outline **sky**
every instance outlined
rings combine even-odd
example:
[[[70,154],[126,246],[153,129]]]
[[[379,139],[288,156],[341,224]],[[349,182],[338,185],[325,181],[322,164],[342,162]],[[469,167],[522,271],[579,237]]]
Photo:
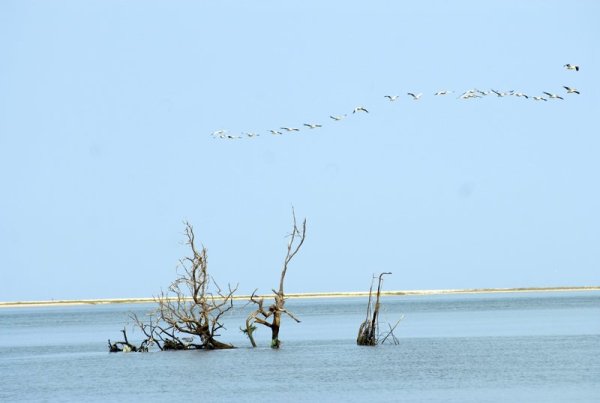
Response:
[[[367,291],[373,274],[389,270],[384,289],[392,290],[600,285],[600,138],[598,134],[600,1],[337,1],[303,1],[7,0],[0,2],[0,301],[67,299],[153,297],[175,280],[178,260],[190,254],[184,239],[184,220],[193,225],[197,240],[208,249],[209,271],[220,286],[237,285],[239,293],[267,293],[278,284],[294,207],[298,220],[307,219],[307,240],[290,265],[286,280],[287,292]],[[473,88],[539,95],[553,92],[565,98],[540,101],[513,96],[460,99],[462,93]],[[271,135],[269,130],[286,126],[302,128],[299,132]],[[210,134],[219,129],[242,139],[217,139]],[[564,69],[565,63],[580,65],[580,72]],[[447,96],[433,96],[438,89],[455,91]],[[567,94],[563,86],[576,87],[581,94]],[[328,116],[345,114],[346,118],[336,123]],[[417,102],[406,93],[423,93]],[[359,105],[370,112],[351,113]],[[391,103],[383,95],[400,95]],[[309,130],[303,123],[323,125]],[[250,139],[243,132],[260,134]]]

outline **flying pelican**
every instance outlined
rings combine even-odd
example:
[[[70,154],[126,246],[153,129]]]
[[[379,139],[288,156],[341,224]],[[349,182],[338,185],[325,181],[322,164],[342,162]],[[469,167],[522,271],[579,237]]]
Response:
[[[306,126],[311,129],[319,128],[323,126],[319,124],[311,124],[305,123],[304,126]]]
[[[227,131],[228,130],[221,129],[219,130],[217,130],[211,133],[211,136],[216,137],[218,137],[226,133]]]
[[[248,137],[250,138],[254,137],[259,136],[259,134],[252,132],[244,132],[246,133],[242,133],[244,134]]]
[[[293,131],[298,131],[301,129],[290,127],[281,127],[280,129],[290,132]]]
[[[561,96],[554,94],[546,92],[543,92],[544,94],[548,96],[549,99],[559,99],[563,100],[563,98]]]
[[[547,99],[541,96],[534,96],[532,99],[536,101],[547,101]]]
[[[417,94],[411,93],[410,92],[406,94],[410,96],[414,99],[412,100],[415,100],[416,101],[420,99],[422,95],[422,93]]]
[[[504,97],[510,95],[512,95],[514,92],[514,90],[512,90],[508,92],[499,92],[495,90],[492,89],[491,91],[497,95],[499,97]]]
[[[576,89],[571,87],[565,86],[562,87],[565,88],[568,94],[572,93],[579,94],[581,93]]]
[[[390,102],[392,102],[396,100],[399,96],[397,95],[385,95],[384,97],[389,99]]]
[[[476,94],[475,91],[477,90],[467,90],[460,96],[457,98],[464,99],[481,98],[481,96]]]
[[[360,111],[364,112],[369,113],[369,111],[363,107],[361,106],[357,106],[359,107],[354,108],[353,113],[362,112]]]
[[[335,115],[330,115],[330,118],[334,120],[335,121],[339,121],[343,119],[347,116],[345,113],[344,115],[334,116]]]
[[[529,97],[529,96],[521,92],[517,92],[517,93],[512,94],[518,97],[522,97],[528,99]]]
[[[275,130],[271,129],[270,132],[271,134],[276,135],[281,135],[282,133],[282,132]]]
[[[453,92],[454,91],[443,90],[442,91],[438,91],[433,95],[438,96],[442,96],[447,95]]]
[[[579,71],[580,69],[581,68],[577,65],[573,65],[568,63],[563,66],[568,70],[572,70]]]

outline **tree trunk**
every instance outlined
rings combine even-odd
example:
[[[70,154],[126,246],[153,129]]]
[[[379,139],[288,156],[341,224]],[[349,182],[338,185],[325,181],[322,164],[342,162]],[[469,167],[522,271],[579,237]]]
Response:
[[[383,279],[383,275],[392,273],[386,272],[379,274],[378,285],[375,304],[371,308],[372,294],[372,285],[369,294],[369,300],[367,310],[367,316],[364,322],[360,325],[357,340],[357,345],[374,346],[378,344],[378,316],[380,305],[380,300],[381,286]],[[370,320],[369,315],[372,308],[373,310],[372,318]]]
[[[280,346],[279,336],[280,324],[281,316],[279,312],[275,312],[273,316],[273,321],[271,325],[272,334],[272,338],[271,347],[274,348],[279,348]]]

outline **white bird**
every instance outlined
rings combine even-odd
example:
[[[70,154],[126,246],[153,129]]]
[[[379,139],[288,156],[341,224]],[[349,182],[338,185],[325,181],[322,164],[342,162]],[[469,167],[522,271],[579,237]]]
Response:
[[[476,94],[475,91],[477,90],[468,90],[465,92],[460,96],[457,98],[464,99],[481,98],[481,96]]]
[[[343,119],[348,115],[345,114],[343,115],[334,116],[336,115],[330,115],[330,118],[334,120],[335,121],[339,121]]]
[[[246,133],[242,133],[245,134],[247,137],[252,138],[258,136],[259,136],[259,134],[252,132],[244,132]]]
[[[216,137],[218,137],[226,133],[227,131],[228,130],[221,129],[219,130],[217,130],[211,133],[211,136]]]
[[[518,92],[513,94],[518,97],[522,97],[528,99],[529,97],[529,96],[521,92]]]
[[[282,132],[275,130],[271,129],[270,132],[271,134],[276,135],[281,135],[282,133]]]
[[[484,91],[476,89],[474,91],[478,93],[483,96],[485,96],[489,95],[491,91]]]
[[[396,100],[399,96],[397,95],[385,95],[384,97],[389,99],[390,102],[392,102]]]
[[[304,126],[306,126],[311,129],[319,128],[323,126],[319,124],[314,124],[304,123]]]
[[[410,96],[414,99],[412,100],[415,100],[416,101],[420,99],[422,95],[422,93],[417,94],[411,93],[410,92],[406,94]]]
[[[369,112],[369,111],[363,107],[361,106],[357,106],[359,107],[354,108],[353,113],[362,112],[370,113]]]
[[[581,93],[576,89],[571,87],[565,86],[562,87],[565,88],[568,94],[572,93],[579,94]]]
[[[547,101],[547,99],[541,96],[534,96],[532,99],[536,101]]]
[[[559,99],[563,100],[563,98],[561,96],[554,94],[546,92],[543,92],[544,94],[548,96],[549,99]]]
[[[293,131],[298,131],[301,129],[290,127],[281,127],[280,129],[290,132]]]
[[[573,65],[568,63],[563,66],[568,70],[572,70],[579,71],[580,69],[581,68],[577,65]]]
[[[510,95],[512,95],[514,92],[514,90],[508,91],[510,92],[500,92],[492,89],[491,91],[497,95],[499,97],[504,97]]]
[[[442,90],[440,91],[438,91],[433,95],[438,96],[442,96],[447,95],[453,92],[454,91]]]

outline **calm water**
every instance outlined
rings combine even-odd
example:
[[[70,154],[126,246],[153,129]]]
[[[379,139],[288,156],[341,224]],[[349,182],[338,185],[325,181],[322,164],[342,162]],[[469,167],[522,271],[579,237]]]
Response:
[[[405,315],[396,332],[401,344],[362,348],[355,345],[356,330],[363,319],[366,299],[290,300],[286,306],[303,320],[299,325],[287,319],[282,326],[283,349],[275,352],[268,347],[269,335],[265,328],[256,332],[256,340],[264,346],[253,350],[239,330],[248,308],[241,308],[226,318],[227,329],[221,340],[235,343],[239,349],[224,351],[164,352],[113,354],[107,352],[107,338],[117,340],[130,312],[144,314],[153,305],[117,305],[70,307],[0,309],[0,401],[160,401],[188,399],[192,401],[358,401],[503,402],[507,401],[548,402],[600,402],[600,292],[574,293],[498,294],[384,298],[382,320],[392,322]],[[129,339],[140,340],[140,333],[132,333]]]

